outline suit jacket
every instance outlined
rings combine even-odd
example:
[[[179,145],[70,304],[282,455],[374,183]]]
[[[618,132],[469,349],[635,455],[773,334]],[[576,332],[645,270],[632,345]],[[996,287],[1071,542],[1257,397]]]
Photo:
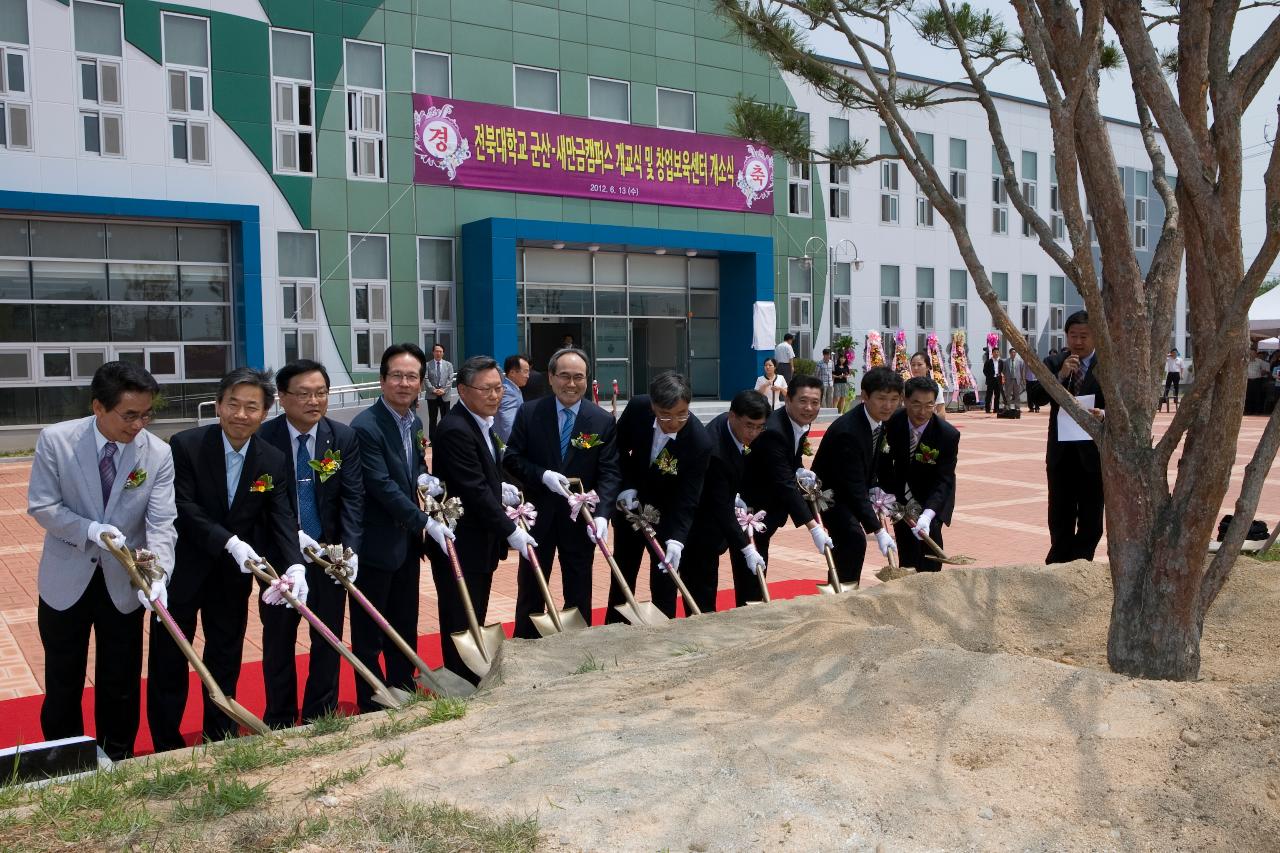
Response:
[[[810,469],[817,475],[824,489],[831,489],[834,494],[834,505],[827,510],[823,520],[835,524],[860,524],[868,534],[881,529],[882,524],[871,504],[868,494],[869,489],[879,483],[876,459],[879,449],[872,446],[872,430],[865,412],[865,404],[860,403],[839,418],[826,430]]]
[[[516,415],[524,402],[522,390],[509,378],[504,376],[503,381],[503,394],[495,421],[494,430],[504,442],[509,443]]]
[[[1058,442],[1057,420],[1060,407],[1050,396],[1048,390],[1040,383],[1033,389],[1029,389],[1029,394],[1034,397],[1037,405],[1050,405],[1050,413],[1046,451],[1046,462],[1049,468],[1068,470],[1077,464],[1091,473],[1100,472],[1100,459],[1096,443],[1092,441]],[[1096,375],[1097,357],[1095,353],[1093,362],[1074,392],[1076,396],[1095,394],[1094,408],[1105,408],[1105,401],[1100,384]],[[1066,353],[1044,359],[1046,366],[1056,375],[1070,354]]]
[[[532,501],[540,514],[558,515],[569,511],[567,502],[560,495],[551,493],[540,480],[547,470],[557,471],[568,477],[580,477],[586,490],[595,490],[601,502],[592,515],[608,518],[615,504],[621,479],[616,440],[617,424],[609,413],[586,399],[581,400],[573,432],[575,438],[584,434],[598,436],[601,444],[589,449],[575,448],[571,443],[564,458],[560,456],[560,432],[556,398],[551,396],[526,404],[517,414],[506,451],[503,455],[503,467],[524,485],[526,499]]]
[[[125,569],[106,551],[89,543],[88,529],[91,522],[112,524],[124,534],[128,548],[145,548],[157,554],[159,564],[170,577],[173,571],[175,538],[174,467],[169,445],[145,429],[130,444],[122,445],[115,457],[117,477],[104,507],[97,463],[98,454],[93,433],[95,416],[55,424],[42,430],[38,438],[28,490],[28,513],[46,530],[38,571],[38,596],[55,610],[66,610],[80,599],[100,564],[113,605],[124,614],[140,607]],[[129,474],[137,469],[147,473],[141,486],[125,488]]]
[[[508,551],[506,539],[515,529],[515,524],[507,516],[501,502],[501,452],[495,440],[493,456],[476,420],[462,403],[458,401],[440,420],[433,443],[434,473],[443,483],[449,497],[461,499],[464,512],[457,524],[455,547],[463,572],[467,574],[492,573]],[[439,551],[432,540],[427,547]]]
[[[909,485],[913,498],[925,509],[932,509],[942,524],[950,524],[955,501],[956,471],[960,433],[954,426],[934,415],[924,429],[916,455],[921,455],[920,447],[926,446],[938,452],[937,460],[930,462],[916,459],[910,452],[910,426],[905,409],[900,409],[886,422],[885,441],[888,450],[879,456],[879,483],[884,490],[904,499],[905,486]]]
[[[396,570],[412,555],[421,556],[422,533],[428,519],[419,506],[417,496],[417,478],[427,470],[422,447],[414,451],[411,469],[406,459],[399,428],[393,415],[380,399],[354,417],[350,425],[358,440],[364,493],[363,530],[359,540],[363,549],[360,553],[362,570],[367,566],[386,571]],[[422,422],[415,414],[411,430],[414,442],[422,432]]]
[[[726,412],[717,416],[705,427],[712,445],[702,493],[693,523],[694,540],[689,547],[708,548],[719,554],[731,546],[740,551],[750,543],[747,535],[738,524],[734,499],[742,489],[747,462],[755,453],[753,440],[751,453],[744,456],[731,433]]]
[[[988,381],[995,381],[997,374],[997,367],[995,359],[988,355],[984,357],[983,366],[983,376]]]
[[[424,373],[424,379],[427,390],[430,391],[436,388],[442,388],[447,391],[450,387],[454,371],[453,365],[448,360],[441,360],[438,371],[434,359],[428,359]],[[435,398],[434,394],[428,393],[428,399]],[[447,393],[440,399],[447,399]]]
[[[651,505],[660,511],[661,517],[656,533],[660,542],[672,539],[687,544],[692,521],[700,500],[711,449],[711,441],[702,423],[692,416],[664,448],[675,461],[676,474],[662,473],[656,461],[650,462],[655,419],[648,395],[639,395],[630,400],[618,422],[618,448],[622,469],[622,489],[637,489],[639,503]]]
[[[803,441],[797,446],[795,429],[784,407],[773,411],[767,419],[765,429],[750,443],[751,452],[746,456],[743,480],[742,497],[753,511],[765,510],[768,529],[775,529],[784,525],[789,515],[798,527],[813,519],[813,514],[798,488],[795,475],[796,469],[803,466]]]
[[[223,548],[231,536],[237,536],[282,573],[291,565],[303,563],[297,540],[297,521],[290,494],[292,461],[274,446],[255,435],[250,439],[235,494],[229,507],[222,428],[217,423],[180,432],[169,439],[174,459],[178,533],[175,570],[170,586],[170,598],[176,602],[191,600],[210,571],[237,572],[241,570]],[[259,492],[249,490],[252,483],[265,475],[272,477],[272,489]]]
[[[322,459],[329,449],[341,455],[340,469],[324,481],[314,472],[312,477],[322,532],[319,540],[325,544],[341,544],[359,553],[361,548],[364,501],[364,485],[359,443],[354,430],[349,426],[324,417],[319,422],[311,451],[314,459]],[[263,425],[257,435],[281,450],[290,462],[294,459],[294,441],[290,435],[286,416],[282,414]],[[290,464],[289,493],[296,519],[298,512],[296,474],[296,464]]]

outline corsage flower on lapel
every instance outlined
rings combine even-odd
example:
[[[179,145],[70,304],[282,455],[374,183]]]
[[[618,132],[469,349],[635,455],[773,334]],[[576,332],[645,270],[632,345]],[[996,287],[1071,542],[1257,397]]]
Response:
[[[802,440],[801,448],[802,456],[808,457],[814,455],[813,449],[807,437]]]
[[[666,475],[674,476],[678,474],[678,460],[664,447],[655,460],[654,464],[656,464],[660,472]]]
[[[602,441],[599,434],[583,432],[573,437],[570,442],[571,446],[577,449],[588,450],[601,445]]]
[[[922,443],[918,445],[917,451],[912,458],[916,461],[925,464],[936,465],[940,454],[938,450]]]
[[[495,431],[490,431],[490,437],[493,443],[495,449],[498,454],[504,453],[507,447],[506,443],[502,439]]]
[[[124,485],[124,489],[128,490],[137,488],[144,484],[147,478],[147,472],[141,467],[137,467],[129,474]]]
[[[262,493],[274,490],[273,480],[271,474],[263,474],[253,480],[249,487],[249,492]]]
[[[322,459],[311,459],[308,464],[317,474],[319,481],[323,483],[342,468],[341,450],[327,449]]]
[[[416,445],[420,453],[424,453],[427,446],[427,440],[423,430],[418,430],[416,436]]]

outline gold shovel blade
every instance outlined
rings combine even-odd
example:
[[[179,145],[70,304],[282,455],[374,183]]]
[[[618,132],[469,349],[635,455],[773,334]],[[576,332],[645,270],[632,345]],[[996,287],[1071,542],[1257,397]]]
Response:
[[[585,629],[589,627],[577,608],[570,608],[557,612],[564,632]],[[532,622],[541,637],[547,637],[562,632],[556,626],[554,618],[549,613],[537,613],[530,616]]]
[[[374,691],[371,698],[376,702],[384,707],[394,710],[401,707],[408,701],[409,697],[406,692],[397,688],[385,687]]]
[[[477,675],[482,677],[488,673],[495,658],[505,639],[501,625],[494,623],[480,627],[480,632],[483,648],[477,644],[475,638],[469,630],[458,631],[451,635],[456,647],[466,666]]]
[[[250,732],[259,735],[267,735],[272,731],[265,723],[235,700],[229,697],[223,697],[221,702],[218,697],[209,696],[211,700],[226,714]]]
[[[425,691],[439,697],[458,698],[470,697],[476,693],[477,687],[451,671],[443,668],[422,672],[420,670],[414,681]]]
[[[641,602],[637,601],[634,610],[631,604],[627,603],[615,606],[615,610],[632,625],[653,625],[669,621],[669,617],[651,602]]]

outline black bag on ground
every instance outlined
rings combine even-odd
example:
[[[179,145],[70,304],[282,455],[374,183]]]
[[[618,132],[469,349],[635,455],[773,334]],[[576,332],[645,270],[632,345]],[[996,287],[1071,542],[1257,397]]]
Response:
[[[1245,540],[1264,541],[1269,537],[1269,530],[1264,522],[1256,519],[1251,522],[1248,532]],[[1222,518],[1218,527],[1217,541],[1221,542],[1224,540],[1227,530],[1233,519],[1233,515],[1227,515]]]

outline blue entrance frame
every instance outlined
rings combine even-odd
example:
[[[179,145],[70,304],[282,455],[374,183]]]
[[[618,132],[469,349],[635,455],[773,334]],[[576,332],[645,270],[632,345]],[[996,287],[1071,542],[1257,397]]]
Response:
[[[265,348],[261,270],[260,216],[258,206],[115,197],[0,191],[0,212],[20,214],[57,214],[75,216],[94,216],[227,223],[232,231],[231,261],[233,288],[232,306],[236,333],[233,354],[235,364],[264,367]]]
[[[619,244],[640,249],[666,247],[718,253],[719,261],[720,388],[722,397],[729,398],[738,390],[752,388],[766,358],[773,353],[752,350],[754,302],[773,302],[773,238],[719,233],[506,218],[488,218],[465,224],[461,227],[463,327],[465,351],[472,354],[489,353],[499,360],[517,352],[517,244],[523,240],[585,245],[598,244]]]

